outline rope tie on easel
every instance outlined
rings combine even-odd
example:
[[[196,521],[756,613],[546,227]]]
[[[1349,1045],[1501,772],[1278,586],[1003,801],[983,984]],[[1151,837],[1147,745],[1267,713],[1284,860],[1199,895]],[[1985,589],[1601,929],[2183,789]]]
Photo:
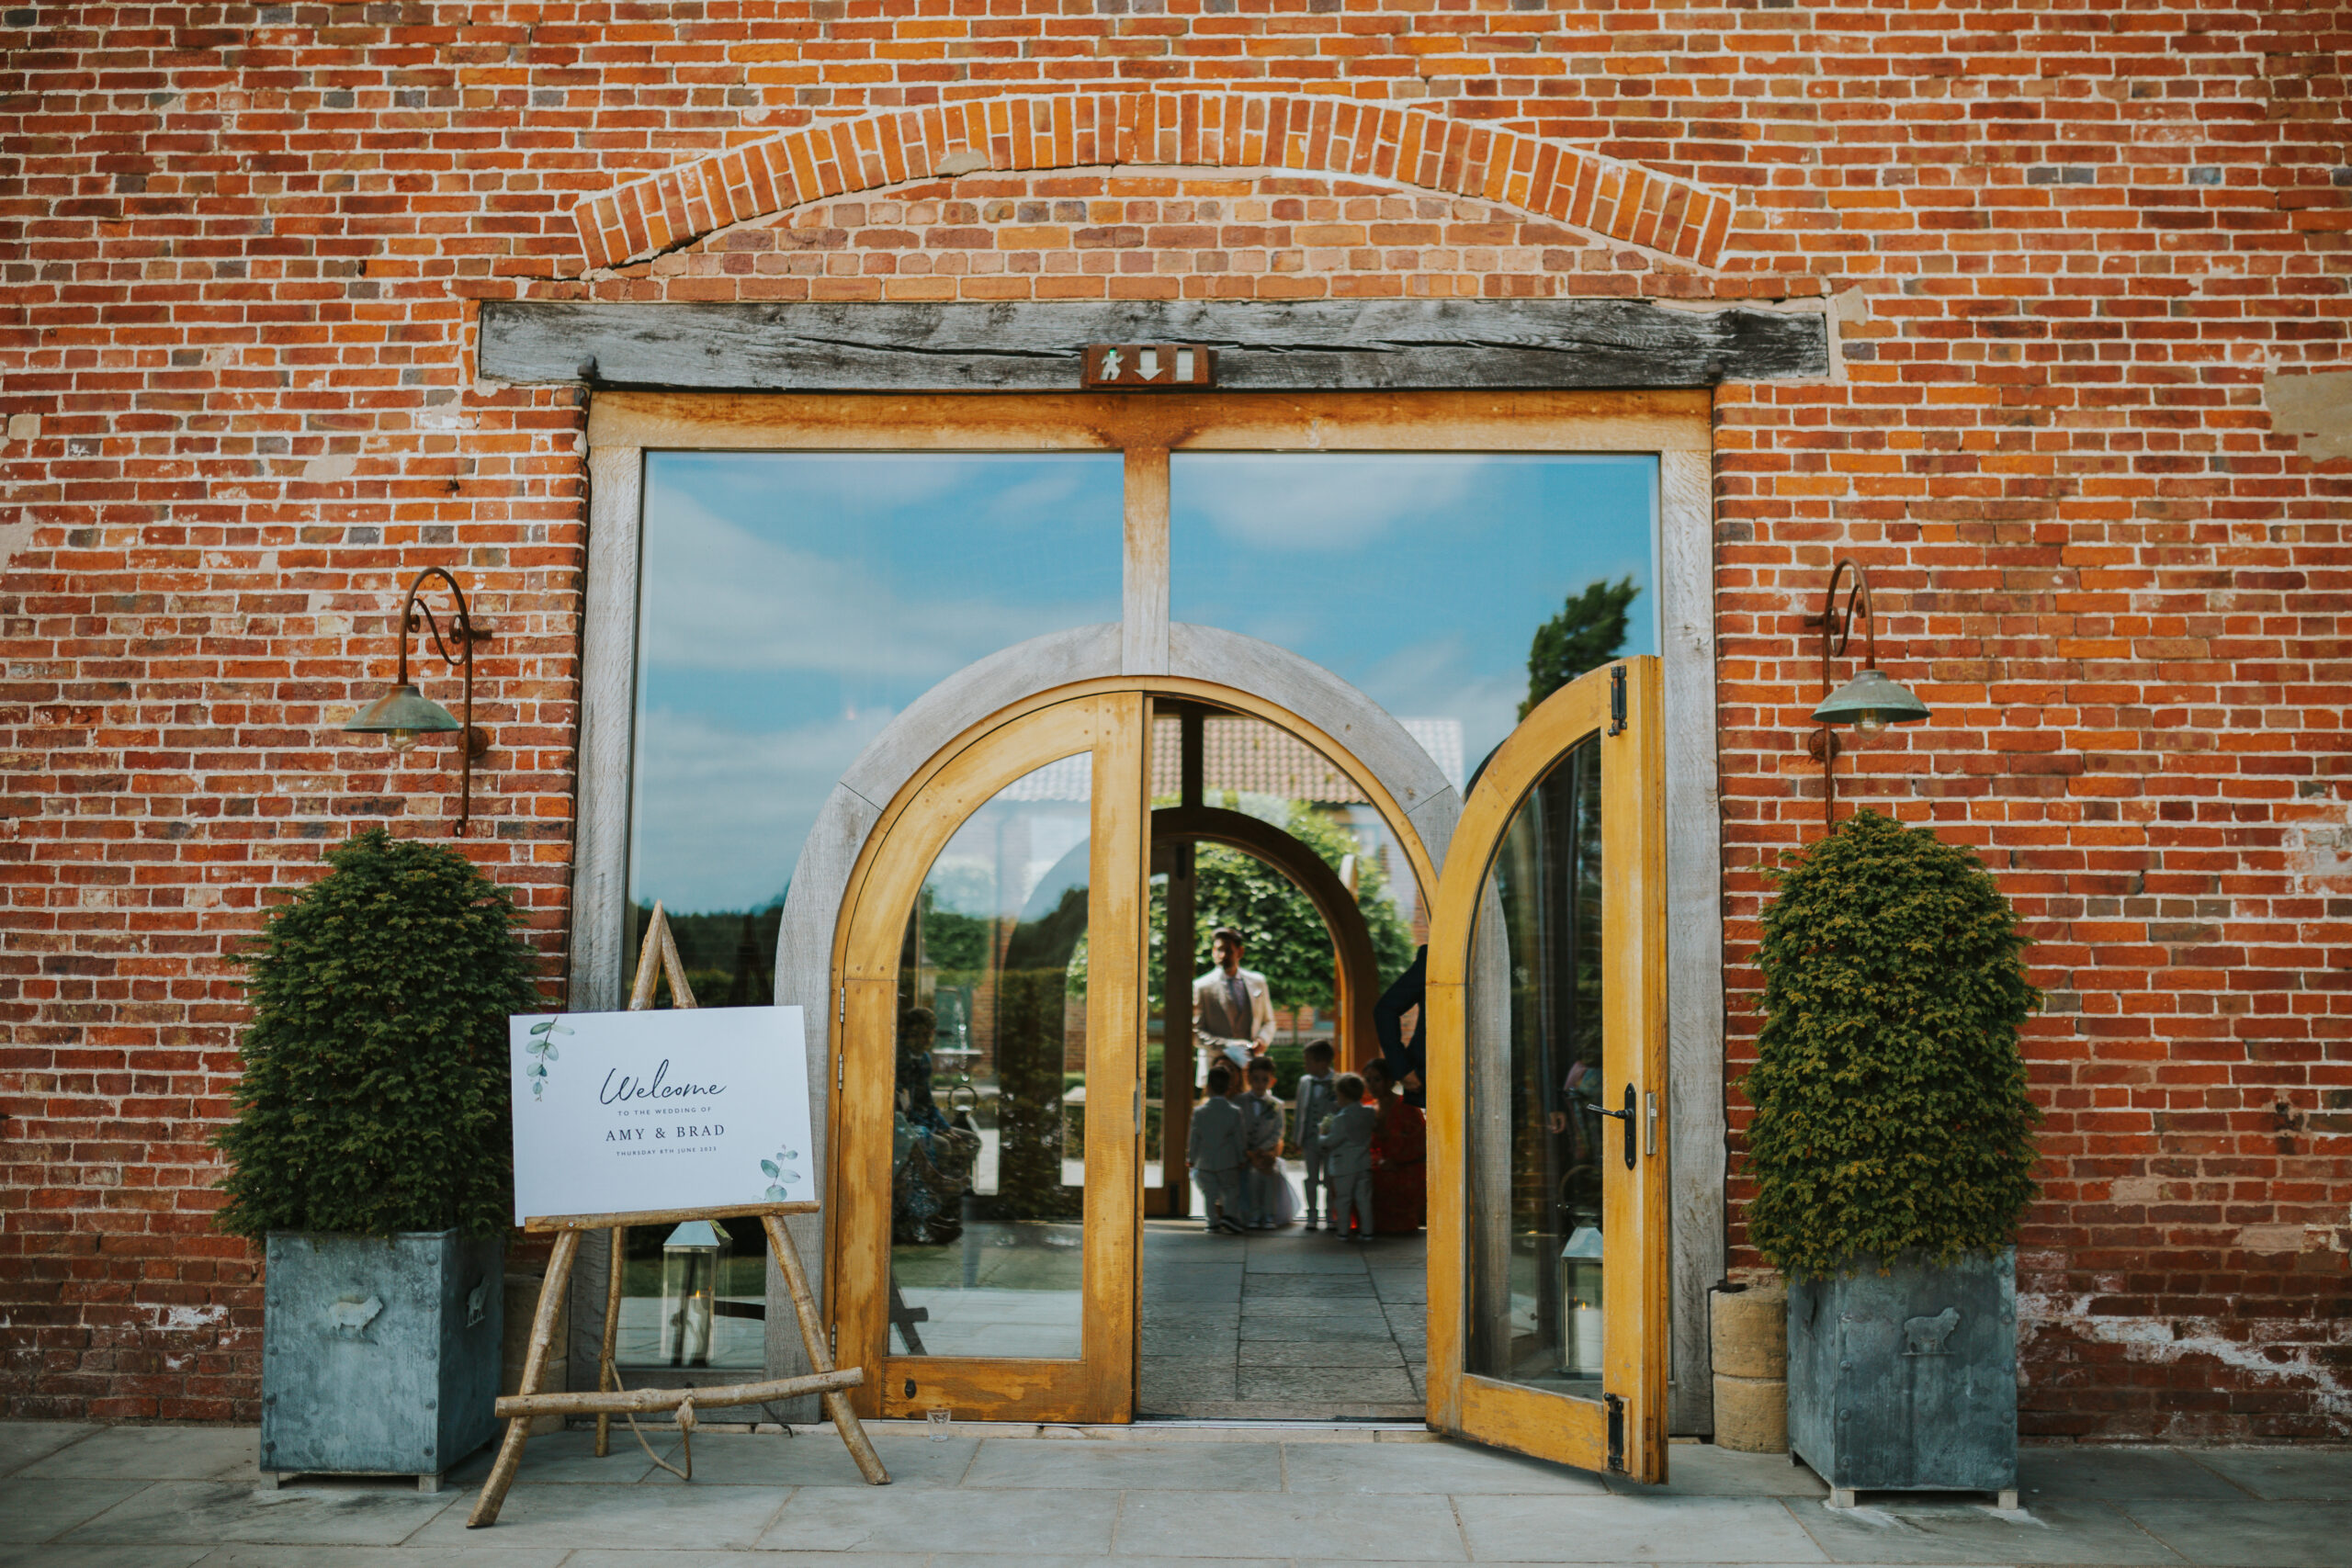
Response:
[[[682,1470],[662,1460],[653,1450],[636,1420],[634,1412],[622,1412],[631,1432],[650,1461],[658,1467],[686,1482],[690,1482],[692,1466],[691,1434],[697,1422],[690,1397],[679,1405],[676,1420],[681,1434],[685,1467]],[[616,1392],[628,1392],[622,1383],[617,1365],[607,1368]]]

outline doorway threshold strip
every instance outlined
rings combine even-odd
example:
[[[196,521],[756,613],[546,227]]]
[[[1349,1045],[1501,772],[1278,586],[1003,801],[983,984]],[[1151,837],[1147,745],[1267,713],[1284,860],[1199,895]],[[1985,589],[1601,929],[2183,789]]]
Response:
[[[1118,1440],[1146,1442],[1311,1442],[1315,1443],[1437,1442],[1445,1440],[1443,1435],[1421,1423],[1259,1419],[1231,1420],[1148,1418],[1129,1424],[1083,1424],[971,1421],[939,1423],[910,1420],[869,1419],[861,1423],[868,1434],[1035,1440]],[[707,1424],[697,1430],[778,1433],[786,1429],[771,1422],[755,1426]],[[832,1438],[835,1428],[828,1423],[793,1424],[788,1429],[794,1437]]]
[[[820,199],[913,180],[979,173],[1119,165],[1272,169],[1366,179],[1488,200],[1705,266],[1718,265],[1736,209],[1732,196],[1560,141],[1446,117],[1420,108],[1305,94],[1087,92],[1001,96],[832,119],[661,171],[580,202],[571,213],[588,271],[638,263],[689,243],[704,234]]]

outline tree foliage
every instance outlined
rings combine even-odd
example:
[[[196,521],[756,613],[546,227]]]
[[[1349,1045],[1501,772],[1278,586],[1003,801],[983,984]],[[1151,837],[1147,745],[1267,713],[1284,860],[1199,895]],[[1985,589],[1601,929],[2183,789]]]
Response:
[[[2041,1114],[2029,1098],[2018,1030],[2041,998],[2024,973],[2023,941],[2011,908],[1974,853],[1865,809],[1773,877],[1778,894],[1764,912],[1758,962],[1765,983],[1758,1062],[1743,1086],[1757,1111],[1748,1134],[1748,1168],[1758,1187],[1748,1214],[1749,1238],[1768,1260],[1787,1271],[1824,1277],[1918,1248],[1941,1261],[2007,1245],[2034,1194],[2032,1131]]]
[[[255,1013],[242,1040],[236,1120],[216,1139],[234,1166],[220,1184],[231,1196],[216,1221],[224,1231],[255,1237],[277,1230],[390,1235],[456,1227],[474,1235],[503,1234],[512,1216],[507,1018],[540,1006],[532,981],[535,957],[517,933],[512,898],[457,852],[373,829],[326,852],[332,870],[277,911],[243,961]]]
[[[1641,590],[1629,576],[1613,584],[1597,580],[1566,601],[1562,611],[1538,628],[1532,641],[1528,661],[1529,693],[1518,710],[1522,719],[1554,692],[1613,658],[1623,647],[1627,633],[1629,607]]]
[[[1204,843],[1196,846],[1194,910],[1198,969],[1205,971],[1211,933],[1223,925],[1241,931],[1247,942],[1246,966],[1265,974],[1275,1007],[1329,1009],[1336,1002],[1335,959],[1330,932],[1310,898],[1286,877],[1254,857],[1225,846]],[[1363,853],[1355,835],[1306,802],[1291,802],[1283,826],[1337,872],[1345,855],[1357,855],[1357,892],[1381,976],[1391,979],[1411,963],[1415,946],[1377,862]],[[1163,886],[1154,886],[1149,976],[1155,1001],[1164,969],[1165,898]]]

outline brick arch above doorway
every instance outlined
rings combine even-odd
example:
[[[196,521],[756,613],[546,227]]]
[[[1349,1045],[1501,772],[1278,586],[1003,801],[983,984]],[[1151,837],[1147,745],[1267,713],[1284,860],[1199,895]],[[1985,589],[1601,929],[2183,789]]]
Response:
[[[1350,176],[1492,201],[1706,266],[1718,264],[1736,210],[1732,196],[1558,141],[1442,117],[1426,110],[1306,94],[1139,93],[1007,96],[878,113],[811,126],[656,173],[579,203],[572,215],[589,270],[644,260],[725,227],[821,199],[934,175],[1109,165],[1156,165],[1255,168]]]

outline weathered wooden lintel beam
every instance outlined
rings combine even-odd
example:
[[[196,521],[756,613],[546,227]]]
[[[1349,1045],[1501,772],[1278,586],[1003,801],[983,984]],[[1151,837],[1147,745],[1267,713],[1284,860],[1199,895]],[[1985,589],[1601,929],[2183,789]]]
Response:
[[[1077,391],[1083,347],[1091,343],[1188,342],[1219,349],[1217,385],[1233,390],[1469,389],[1650,389],[1828,375],[1831,364],[1824,316],[1742,307],[1697,310],[1610,299],[1209,302],[1205,301],[959,304],[622,304],[486,302],[481,310],[478,370],[484,379],[518,383],[583,382],[594,387],[729,391]]]

